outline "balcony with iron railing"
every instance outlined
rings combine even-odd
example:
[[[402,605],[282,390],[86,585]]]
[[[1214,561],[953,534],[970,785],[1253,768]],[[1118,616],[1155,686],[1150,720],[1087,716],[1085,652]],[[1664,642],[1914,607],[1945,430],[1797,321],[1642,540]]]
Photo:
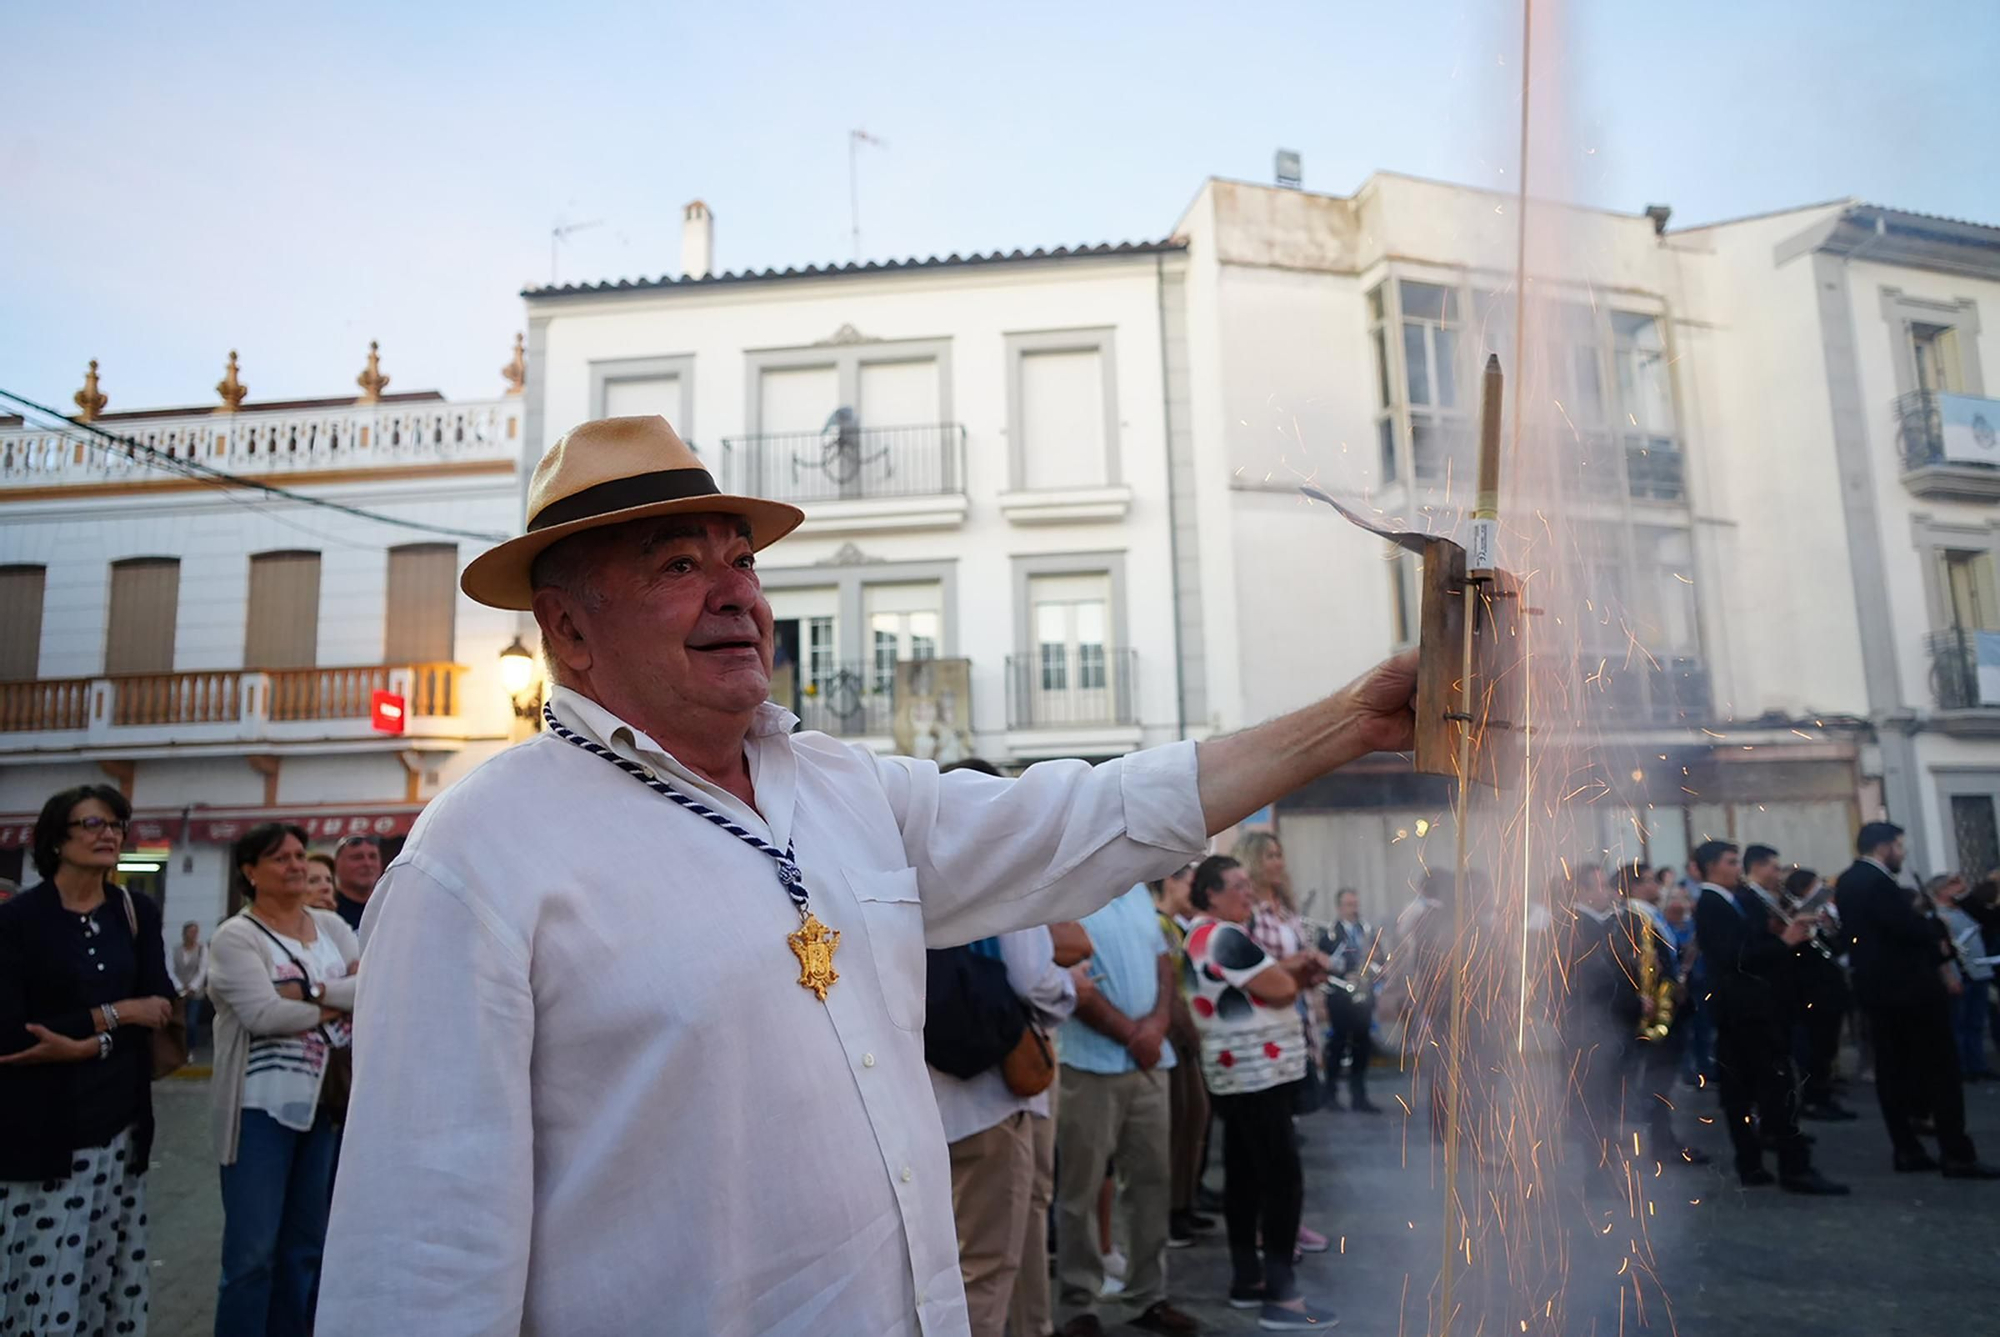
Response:
[[[1586,497],[1609,501],[1622,493],[1635,501],[1677,503],[1685,499],[1684,459],[1674,436],[1627,432],[1617,437],[1601,427],[1589,430],[1576,429],[1565,439],[1563,481]],[[1474,464],[1471,422],[1464,415],[1411,410],[1411,474],[1422,485],[1441,486],[1452,472],[1469,479]]]
[[[213,670],[0,682],[0,752],[67,746],[82,747],[251,742],[272,743],[337,735],[369,736],[374,692],[390,692],[404,698],[408,734],[450,736],[461,732],[463,666],[447,662],[264,670]]]
[[[1930,682],[1934,703],[1941,712],[1988,711],[2000,720],[2000,633],[1955,628],[1926,636],[1926,648],[1930,666]],[[1984,690],[1981,683],[1982,639],[1986,647],[1984,662],[1992,671],[1993,689]]]
[[[814,675],[803,678],[795,688],[795,699],[780,702],[800,717],[800,728],[842,737],[887,737],[894,729],[894,664],[876,664],[858,661],[818,666]]]
[[[2000,500],[2000,401],[1968,395],[1922,390],[1903,394],[1894,401],[1892,414],[1905,486],[1917,496],[1974,501]]]
[[[1138,657],[1135,650],[1088,646],[1068,647],[1046,646],[1034,654],[1006,658],[1009,730],[1100,728],[1138,725],[1136,693]]]
[[[90,427],[40,428],[14,421],[0,425],[0,489],[137,483],[185,477],[195,466],[255,477],[460,462],[512,463],[519,455],[522,401],[515,397],[455,403],[427,393],[386,397],[370,405],[342,399],[263,405],[247,404],[236,410],[174,409],[99,416]]]
[[[1646,729],[1672,726],[1697,728],[1707,723],[1713,712],[1710,676],[1703,662],[1691,656],[1666,656],[1629,662],[1629,653],[1584,659],[1579,673],[1586,715],[1597,727],[1607,729]]]
[[[726,490],[797,504],[807,511],[806,531],[826,533],[889,528],[941,528],[961,524],[966,513],[966,431],[960,423],[892,426],[832,425],[822,431],[772,433],[726,438],[721,443],[721,484]]]

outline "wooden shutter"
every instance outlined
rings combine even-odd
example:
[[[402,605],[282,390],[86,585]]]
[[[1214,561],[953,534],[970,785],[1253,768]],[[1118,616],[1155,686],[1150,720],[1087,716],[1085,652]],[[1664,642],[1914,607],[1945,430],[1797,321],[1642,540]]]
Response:
[[[38,677],[39,653],[44,598],[45,568],[40,566],[0,566],[0,681],[29,681]]]
[[[392,548],[389,553],[385,639],[385,663],[396,665],[454,662],[456,622],[458,564],[455,544],[417,544]]]
[[[251,556],[244,668],[255,670],[313,667],[316,663],[319,602],[320,554],[294,551],[259,554]]]
[[[106,674],[169,673],[173,671],[178,599],[179,560],[172,558],[138,558],[113,563],[105,661]]]

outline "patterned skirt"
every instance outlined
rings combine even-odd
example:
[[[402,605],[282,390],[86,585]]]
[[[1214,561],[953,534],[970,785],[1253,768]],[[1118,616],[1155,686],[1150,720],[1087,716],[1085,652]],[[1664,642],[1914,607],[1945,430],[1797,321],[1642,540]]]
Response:
[[[69,1176],[45,1181],[0,1181],[0,1334],[30,1334],[35,1337],[130,1337],[144,1334],[147,1326],[148,1278],[144,1165],[135,1163],[132,1129],[125,1130],[104,1147],[75,1150]]]

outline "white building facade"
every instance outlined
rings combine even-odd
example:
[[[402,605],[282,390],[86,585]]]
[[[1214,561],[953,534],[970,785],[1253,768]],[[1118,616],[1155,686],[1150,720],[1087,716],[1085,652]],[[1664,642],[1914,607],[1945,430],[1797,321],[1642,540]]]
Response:
[[[1846,866],[1859,822],[1886,815],[1910,827],[1914,865],[1924,870],[2000,868],[1993,813],[2000,790],[2000,647],[1994,539],[2000,532],[2000,404],[1983,397],[2000,266],[2000,230],[1842,202],[1716,226],[1668,231],[1666,215],[1550,209],[1563,244],[1552,274],[1531,274],[1544,306],[1530,332],[1529,393],[1551,396],[1591,473],[1567,493],[1565,522],[1602,623],[1576,632],[1576,651],[1592,666],[1589,711],[1602,756],[1578,848],[1550,854],[1679,864],[1702,838],[1762,841],[1823,872]],[[1175,230],[1187,244],[1192,417],[1211,726],[1230,729],[1302,703],[1414,637],[1415,562],[1297,499],[1307,477],[1362,509],[1448,530],[1469,499],[1477,371],[1493,351],[1519,376],[1510,311],[1515,259],[1510,196],[1379,173],[1349,198],[1211,180]],[[1391,906],[1424,866],[1452,862],[1444,788],[1380,762],[1292,795],[1273,815],[1306,891],[1387,887]]]
[[[516,632],[511,618],[462,599],[457,574],[486,543],[473,535],[514,533],[518,525],[522,401],[517,394],[454,404],[431,392],[274,403],[245,402],[231,358],[222,406],[104,413],[94,378],[79,398],[86,422],[46,425],[0,418],[0,876],[27,886],[38,880],[27,854],[35,815],[51,793],[76,784],[116,784],[136,810],[126,881],[161,897],[169,928],[191,919],[210,929],[230,908],[227,844],[254,822],[279,818],[305,825],[319,849],[352,832],[380,835],[393,853],[426,800],[508,740],[516,716],[500,683],[500,653]],[[284,493],[189,476],[195,468],[222,471]],[[376,693],[387,693],[385,723],[401,709],[401,733],[375,728]],[[413,524],[409,529],[316,504],[333,503]]]
[[[1180,583],[1195,576],[1189,547],[1180,247],[1171,243],[722,276],[705,272],[714,221],[703,205],[689,206],[690,273],[678,279],[529,291],[525,469],[571,425],[599,416],[660,412],[698,452],[722,488],[797,502],[808,514],[801,530],[761,556],[760,573],[778,625],[779,665],[774,695],[814,727],[886,750],[898,742],[942,761],[973,754],[1010,768],[1049,756],[1108,757],[1200,730],[1206,715],[1177,623]]]

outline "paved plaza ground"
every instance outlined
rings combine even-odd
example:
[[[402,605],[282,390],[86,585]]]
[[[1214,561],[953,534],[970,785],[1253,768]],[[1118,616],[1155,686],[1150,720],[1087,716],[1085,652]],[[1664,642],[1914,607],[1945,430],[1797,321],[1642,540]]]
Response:
[[[2000,1330],[2000,1186],[1894,1175],[1870,1089],[1859,1086],[1849,1099],[1866,1117],[1856,1124],[1813,1124],[1820,1166],[1855,1189],[1850,1199],[1801,1199],[1766,1189],[1745,1193],[1717,1168],[1680,1168],[1646,1187],[1659,1284],[1645,1286],[1647,1312],[1637,1313],[1628,1277],[1619,1276],[1631,1231],[1619,1227],[1596,1244],[1579,1224],[1594,1210],[1610,1221],[1626,1201],[1610,1191],[1562,1207],[1556,1214],[1574,1226],[1555,1271],[1567,1277],[1566,1316],[1558,1329],[1544,1319],[1531,1330],[1593,1337],[1654,1331],[1688,1337],[1961,1337]],[[1326,1112],[1306,1118],[1307,1221],[1345,1246],[1304,1263],[1304,1284],[1339,1310],[1345,1337],[1415,1337],[1428,1331],[1427,1296],[1440,1268],[1440,1201],[1418,1131],[1393,1105],[1385,1117]],[[194,1337],[211,1331],[221,1223],[216,1170],[209,1153],[207,1082],[173,1079],[155,1086],[161,1124],[151,1181],[154,1282],[151,1331],[157,1337]],[[1227,1260],[1218,1240],[1169,1254],[1173,1295],[1217,1334],[1256,1331],[1255,1318],[1218,1303],[1227,1283]],[[2000,1084],[1967,1091],[1973,1131],[1988,1155],[2000,1159]],[[1713,1111],[1696,1095],[1683,1108],[1702,1145],[1722,1160],[1722,1134],[1694,1120]],[[1493,1316],[1483,1337],[1520,1332],[1518,1319]],[[671,1247],[673,1224],[663,1222],[662,1247]]]

